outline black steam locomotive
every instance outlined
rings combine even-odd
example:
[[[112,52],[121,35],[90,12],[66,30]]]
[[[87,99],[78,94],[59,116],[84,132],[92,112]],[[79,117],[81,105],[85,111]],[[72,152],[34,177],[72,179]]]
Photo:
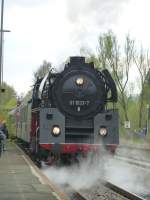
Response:
[[[90,151],[97,151],[103,145],[111,151],[114,152],[116,147],[119,142],[118,125],[118,110],[114,108],[117,101],[117,92],[115,83],[107,69],[101,71],[95,68],[93,63],[86,63],[84,57],[71,57],[70,62],[66,64],[63,71],[59,73],[54,73],[50,71],[44,78],[38,78],[34,86],[33,91],[32,100],[26,105],[21,105],[19,109],[20,114],[17,116],[20,116],[17,121],[17,132],[18,136],[30,144],[31,151],[37,154],[42,151],[46,151],[48,157],[57,155],[68,155],[81,153],[87,153]]]

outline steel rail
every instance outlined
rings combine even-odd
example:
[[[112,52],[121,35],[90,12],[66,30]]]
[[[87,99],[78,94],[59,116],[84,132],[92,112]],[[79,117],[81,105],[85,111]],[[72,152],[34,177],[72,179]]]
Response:
[[[107,181],[102,180],[101,184],[102,183],[106,188],[108,188],[114,192],[115,192],[123,197],[124,197],[130,200],[144,200],[144,198],[139,196],[124,189],[119,187],[119,186],[113,184]],[[68,185],[65,185],[63,189],[67,195],[68,195],[71,200],[86,200],[86,197],[85,197],[80,193],[74,189],[73,190],[72,186]],[[69,192],[64,188],[68,188],[70,189]]]
[[[136,194],[130,192],[122,188],[121,188],[118,186],[107,181],[107,182],[104,183],[105,186],[119,194],[120,194],[120,195],[132,200],[143,200],[145,199],[141,197],[136,195]]]
[[[60,187],[62,187],[62,189],[67,196],[69,196],[70,200],[87,200],[86,197],[84,197],[81,193],[76,190],[69,184],[64,184]]]
[[[122,144],[123,145],[118,145],[118,147],[116,148],[120,149],[118,148],[123,149],[130,149],[142,151],[150,151],[150,148],[148,147],[143,147],[133,146]]]
[[[73,192],[70,197],[71,200],[87,200],[84,196],[77,192]]]
[[[150,161],[142,160],[144,161],[139,162],[139,160],[138,159],[134,159],[123,156],[118,156],[118,155],[114,157],[115,159],[123,162],[126,163],[133,165],[138,166],[144,169],[145,167],[145,169],[149,169],[150,171]]]

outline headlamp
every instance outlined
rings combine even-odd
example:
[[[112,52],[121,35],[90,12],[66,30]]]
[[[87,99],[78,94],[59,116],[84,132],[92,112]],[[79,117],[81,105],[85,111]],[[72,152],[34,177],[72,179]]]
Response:
[[[85,80],[81,77],[76,79],[76,84],[79,86],[83,85],[84,81]]]
[[[99,131],[99,134],[102,136],[106,136],[107,134],[107,128],[105,127],[101,127]]]
[[[52,129],[52,133],[55,137],[56,136],[60,135],[61,132],[60,127],[55,125],[55,127],[54,125]]]

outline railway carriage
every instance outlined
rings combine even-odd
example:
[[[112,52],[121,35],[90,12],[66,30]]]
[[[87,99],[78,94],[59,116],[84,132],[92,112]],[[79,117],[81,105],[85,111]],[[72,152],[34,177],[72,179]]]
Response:
[[[31,152],[37,155],[42,155],[41,151],[46,153],[46,158],[57,157],[63,155],[72,155],[85,153],[98,150],[102,145],[112,152],[114,152],[119,142],[118,121],[118,111],[115,107],[117,100],[117,92],[115,83],[110,74],[106,69],[102,70],[101,71],[95,68],[93,63],[86,63],[84,57],[71,57],[70,62],[66,64],[63,71],[59,73],[53,73],[51,70],[44,78],[38,78],[33,89],[32,99],[25,105],[21,105],[18,107],[20,116],[17,122],[17,136],[28,143],[30,146]]]

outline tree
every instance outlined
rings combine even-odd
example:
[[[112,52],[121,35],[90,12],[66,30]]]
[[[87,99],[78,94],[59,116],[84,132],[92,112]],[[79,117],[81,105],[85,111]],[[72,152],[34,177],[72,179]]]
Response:
[[[5,87],[5,92],[1,93],[0,101],[0,105],[3,105],[4,104],[11,99],[11,98],[16,97],[16,92],[13,87],[4,82],[3,85],[4,89]]]
[[[119,93],[119,102],[123,110],[125,120],[127,121],[129,120],[127,107],[128,105],[127,93],[126,90],[129,78],[129,70],[131,66],[134,52],[134,40],[131,39],[129,35],[126,38],[123,51],[121,50],[116,37],[111,30],[99,36],[98,51],[98,55],[91,54],[89,59],[90,61],[94,61],[99,68],[107,68],[110,72],[111,70],[112,75],[115,80]],[[85,53],[87,51],[81,51]]]
[[[115,46],[113,55],[112,53],[111,63],[110,63],[112,70],[112,72],[116,81],[117,86],[119,91],[119,102],[123,109],[126,122],[127,121],[129,121],[128,112],[128,99],[126,94],[127,92],[126,90],[129,79],[129,73],[132,62],[134,51],[134,41],[129,37],[131,36],[127,36],[125,41],[124,50],[124,56],[121,58],[119,55],[119,48],[117,45],[116,41],[114,39],[114,44]]]
[[[136,53],[134,57],[134,61],[136,65],[139,72],[140,78],[140,82],[141,90],[139,100],[139,128],[141,128],[142,124],[143,114],[144,104],[144,100],[145,92],[149,82],[150,66],[150,57],[149,52],[148,50],[144,51],[143,47],[141,47],[140,52],[136,52]]]
[[[38,77],[42,77],[46,75],[50,70],[52,67],[51,63],[46,61],[47,60],[44,60],[42,65],[38,68],[36,72],[34,72],[34,83],[37,78]]]
[[[144,89],[144,98],[145,104],[150,104],[150,68],[147,75],[145,86]]]
[[[9,117],[8,113],[14,108],[16,107],[17,101],[16,93],[14,89],[14,88],[9,85],[5,83],[4,84],[5,92],[3,93],[1,93],[0,100],[0,121],[1,121],[5,120],[7,123],[8,128],[10,133],[13,133],[15,129],[14,128],[12,121]]]

